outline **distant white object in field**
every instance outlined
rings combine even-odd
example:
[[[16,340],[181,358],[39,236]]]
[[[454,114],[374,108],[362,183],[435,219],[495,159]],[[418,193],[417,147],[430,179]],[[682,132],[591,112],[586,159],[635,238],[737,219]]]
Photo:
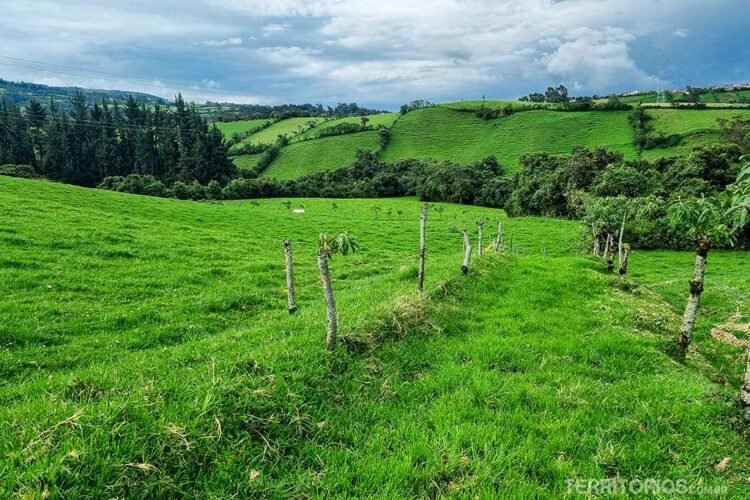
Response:
[[[305,212],[306,211],[302,208],[297,208],[299,209],[293,209],[293,213],[298,214],[304,214]]]

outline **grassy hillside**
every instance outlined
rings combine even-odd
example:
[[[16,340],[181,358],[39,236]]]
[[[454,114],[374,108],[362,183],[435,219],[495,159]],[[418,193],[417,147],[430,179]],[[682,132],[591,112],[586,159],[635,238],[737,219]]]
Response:
[[[549,110],[539,110],[518,112],[509,117],[487,120],[481,119],[468,109],[506,105],[507,101],[462,101],[413,111],[401,116],[394,113],[372,116],[369,124],[391,126],[391,138],[381,154],[384,160],[391,161],[406,158],[445,160],[463,163],[478,161],[490,155],[496,156],[509,172],[517,170],[521,155],[537,152],[568,154],[574,146],[582,145],[591,148],[602,146],[622,152],[629,161],[639,157],[633,142],[633,130],[629,121],[630,111],[604,112],[564,112]],[[284,133],[300,144],[292,144],[284,148],[266,174],[285,179],[348,165],[358,148],[375,150],[378,145],[374,133],[311,139],[318,131],[343,122],[358,123],[358,116],[335,120],[320,121],[314,128],[301,132],[309,119],[284,120],[252,136],[249,140],[253,142],[273,142],[278,134]],[[684,134],[684,139],[679,146],[642,151],[641,158],[651,160],[667,156],[689,154],[694,146],[719,142],[717,117],[750,116],[750,111],[723,109],[698,110],[665,108],[659,109],[650,108],[646,112],[654,118],[651,124],[655,134]],[[240,159],[243,166],[249,165],[250,159]]]
[[[679,134],[683,136],[681,143],[676,146],[668,148],[658,148],[642,151],[642,159],[653,160],[669,155],[688,155],[697,146],[719,143],[721,140],[717,118],[730,119],[735,116],[750,117],[750,111],[744,110],[716,109],[698,110],[663,108],[665,109],[647,109],[647,114],[653,118],[649,123],[652,128],[652,134],[662,134],[666,135]]]
[[[414,111],[402,117],[394,126],[392,135],[383,157],[390,161],[406,157],[467,162],[475,161],[493,154],[511,171],[518,167],[518,158],[525,153],[540,151],[557,154],[568,153],[576,145],[595,146],[606,145],[624,153],[630,158],[634,158],[636,153],[632,143],[632,131],[628,123],[628,112],[583,112],[569,113],[545,111],[529,111],[517,113],[507,118],[486,121],[474,115],[437,107]]]
[[[254,169],[257,165],[261,155],[262,154],[255,154],[241,155],[233,157],[232,160],[236,167],[240,169],[249,170]]]
[[[273,120],[261,119],[257,119],[255,120],[250,120],[227,122],[217,122],[216,125],[219,130],[227,137],[231,137],[234,133],[240,133],[255,129]]]
[[[360,132],[299,142],[282,148],[277,157],[269,168],[265,170],[264,175],[281,179],[291,179],[316,172],[331,170],[348,166],[353,162],[357,149],[374,150],[378,148],[378,131],[365,131]]]
[[[26,82],[14,82],[0,79],[0,100],[4,99],[24,107],[33,99],[46,104],[53,98],[64,110],[70,106],[70,98],[78,93],[82,93],[90,103],[103,101],[102,100],[123,102],[132,96],[136,101],[153,105],[167,105],[167,99],[144,93],[116,90],[90,89],[75,87],[58,87]]]
[[[506,237],[514,236],[519,255],[475,259],[476,272],[460,278],[461,239],[447,229],[468,226],[479,216],[499,217],[495,210],[448,205],[428,222],[427,302],[414,298],[418,201],[409,200],[340,200],[334,213],[329,200],[294,200],[307,214],[292,215],[281,200],[216,204],[159,199],[0,177],[0,277],[3,299],[0,303],[0,496],[57,497],[137,496],[498,497],[560,498],[569,479],[647,477],[685,480],[692,487],[720,488],[728,498],[748,496],[748,443],[736,430],[738,410],[732,405],[744,359],[740,348],[713,340],[707,330],[746,302],[733,303],[748,293],[746,254],[716,254],[709,265],[705,299],[709,315],[700,315],[694,353],[683,367],[663,354],[671,341],[685,278],[691,270],[689,253],[634,253],[632,270],[655,290],[665,278],[676,285],[666,304],[646,288],[619,292],[597,262],[568,252],[579,231],[574,222],[542,219],[506,219]],[[314,256],[318,232],[351,230],[359,237],[363,252],[331,261],[342,329],[358,340],[332,357],[323,350],[325,314]],[[280,238],[293,237],[300,309],[294,317],[287,314]],[[376,203],[385,209],[376,219],[369,208]],[[731,459],[725,472],[715,469],[725,457]]]
[[[653,127],[655,133],[662,133],[666,135],[675,134],[689,134],[702,131],[718,131],[719,127],[717,121],[718,118],[730,119],[736,116],[741,116],[746,118],[750,118],[750,110],[713,109],[701,110],[655,109],[648,109],[646,112],[652,119],[649,124]]]
[[[291,138],[299,134],[303,130],[324,120],[323,118],[316,118],[305,117],[301,118],[291,118],[279,121],[269,127],[250,136],[246,141],[256,144],[273,144],[279,135],[285,135]]]
[[[320,131],[327,129],[343,123],[361,124],[361,117],[343,117],[345,118],[332,119],[321,122],[314,128],[296,137],[297,140],[304,140],[315,137]],[[368,116],[368,125],[376,129],[383,126],[389,129],[400,115],[399,113],[381,113],[383,114],[371,115]]]
[[[456,110],[478,110],[482,108],[493,109],[498,109],[503,108],[509,105],[517,109],[521,109],[535,106],[548,107],[552,107],[553,105],[546,103],[532,103],[513,100],[464,100],[466,101],[461,101],[439,104],[440,107]]]

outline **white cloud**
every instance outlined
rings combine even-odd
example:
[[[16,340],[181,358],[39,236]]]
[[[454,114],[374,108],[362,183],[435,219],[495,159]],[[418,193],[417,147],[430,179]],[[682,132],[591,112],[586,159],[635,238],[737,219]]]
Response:
[[[275,23],[266,25],[262,28],[263,36],[266,37],[276,34],[282,33],[286,31],[289,27],[289,23],[278,24]]]
[[[640,70],[629,54],[628,44],[636,38],[620,28],[607,28],[597,31],[586,28],[580,28],[569,35],[567,40],[560,45],[555,52],[547,55],[542,59],[550,75],[558,75],[568,79],[575,79],[578,89],[589,88],[593,89],[614,86],[619,82],[624,81],[646,86],[654,83],[656,79]]]
[[[676,30],[672,33],[674,37],[682,38],[687,38],[689,35],[689,30],[687,29],[681,28]]]
[[[211,47],[238,46],[243,44],[243,39],[239,37],[233,37],[228,39],[218,40],[208,40],[200,42],[200,45]]]
[[[739,0],[712,0],[710,7],[702,0],[431,0],[198,0],[186,4],[181,0],[110,0],[90,9],[91,0],[47,0],[1,1],[4,16],[31,35],[0,31],[3,55],[134,76],[144,81],[200,82],[204,92],[209,81],[223,83],[214,93],[239,96],[276,87],[289,90],[279,101],[299,96],[336,96],[348,100],[400,101],[406,95],[436,100],[479,92],[508,97],[563,82],[581,94],[652,86],[655,62],[646,48],[657,45],[669,55],[670,42],[684,54],[701,38],[707,26],[715,26],[716,36],[741,37],[736,30],[724,35],[719,21],[738,9]],[[1,76],[28,80],[54,77],[66,83],[84,84],[92,79],[37,69],[12,68],[0,65]]]

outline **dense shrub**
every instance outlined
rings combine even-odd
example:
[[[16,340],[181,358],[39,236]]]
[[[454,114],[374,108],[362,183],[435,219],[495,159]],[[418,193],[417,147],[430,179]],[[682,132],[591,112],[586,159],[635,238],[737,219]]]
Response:
[[[167,197],[171,196],[171,192],[161,181],[150,175],[131,174],[127,176],[114,176],[105,178],[97,188],[136,194],[163,197]]]
[[[40,177],[32,166],[28,165],[23,165],[7,164],[0,166],[0,175],[23,178],[27,178],[31,179]]]

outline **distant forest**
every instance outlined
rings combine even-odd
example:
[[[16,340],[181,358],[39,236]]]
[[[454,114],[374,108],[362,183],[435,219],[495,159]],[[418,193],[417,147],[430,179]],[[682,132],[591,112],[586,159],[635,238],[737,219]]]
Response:
[[[0,79],[0,100],[4,100],[22,107],[28,106],[32,99],[46,104],[52,99],[56,100],[61,109],[69,109],[71,102],[71,98],[77,94],[83,95],[87,102],[99,102],[103,100],[123,102],[130,98],[139,103],[166,105],[168,101],[160,97],[144,93],[114,90],[90,89],[75,87],[57,87],[25,82],[14,82]]]
[[[173,111],[158,104],[146,104],[131,96],[122,104],[105,100],[90,105],[83,93],[75,93],[64,108],[53,99],[46,105],[32,99],[24,109],[12,102],[0,99],[0,165],[30,165],[36,173],[51,179],[83,186],[95,187],[108,177],[135,174],[151,176],[170,186],[178,182],[207,184],[212,181],[223,185],[236,175],[235,168],[228,157],[223,135],[215,126],[209,125],[193,105],[188,105],[178,94]]]
[[[144,93],[115,90],[89,89],[74,87],[56,87],[33,83],[8,81],[0,78],[0,99],[24,108],[34,100],[46,104],[53,98],[61,110],[70,111],[72,104],[71,98],[79,94],[89,103],[106,101],[111,102],[124,102],[131,99],[138,103],[150,105],[159,105],[174,109],[176,103],[160,97]],[[253,119],[281,119],[293,117],[311,117],[324,116],[339,117],[377,114],[385,111],[361,107],[356,103],[339,103],[335,106],[325,106],[319,103],[271,105],[241,104],[214,102],[209,101],[204,104],[196,104],[196,111],[209,121],[229,121]]]
[[[321,116],[338,117],[371,115],[387,112],[385,111],[361,107],[356,103],[339,103],[333,107],[320,104],[289,104],[272,106],[266,105],[218,103],[208,102],[199,109],[204,114],[211,117],[212,121],[219,121],[217,122],[256,119],[283,119],[295,117],[317,117]]]

